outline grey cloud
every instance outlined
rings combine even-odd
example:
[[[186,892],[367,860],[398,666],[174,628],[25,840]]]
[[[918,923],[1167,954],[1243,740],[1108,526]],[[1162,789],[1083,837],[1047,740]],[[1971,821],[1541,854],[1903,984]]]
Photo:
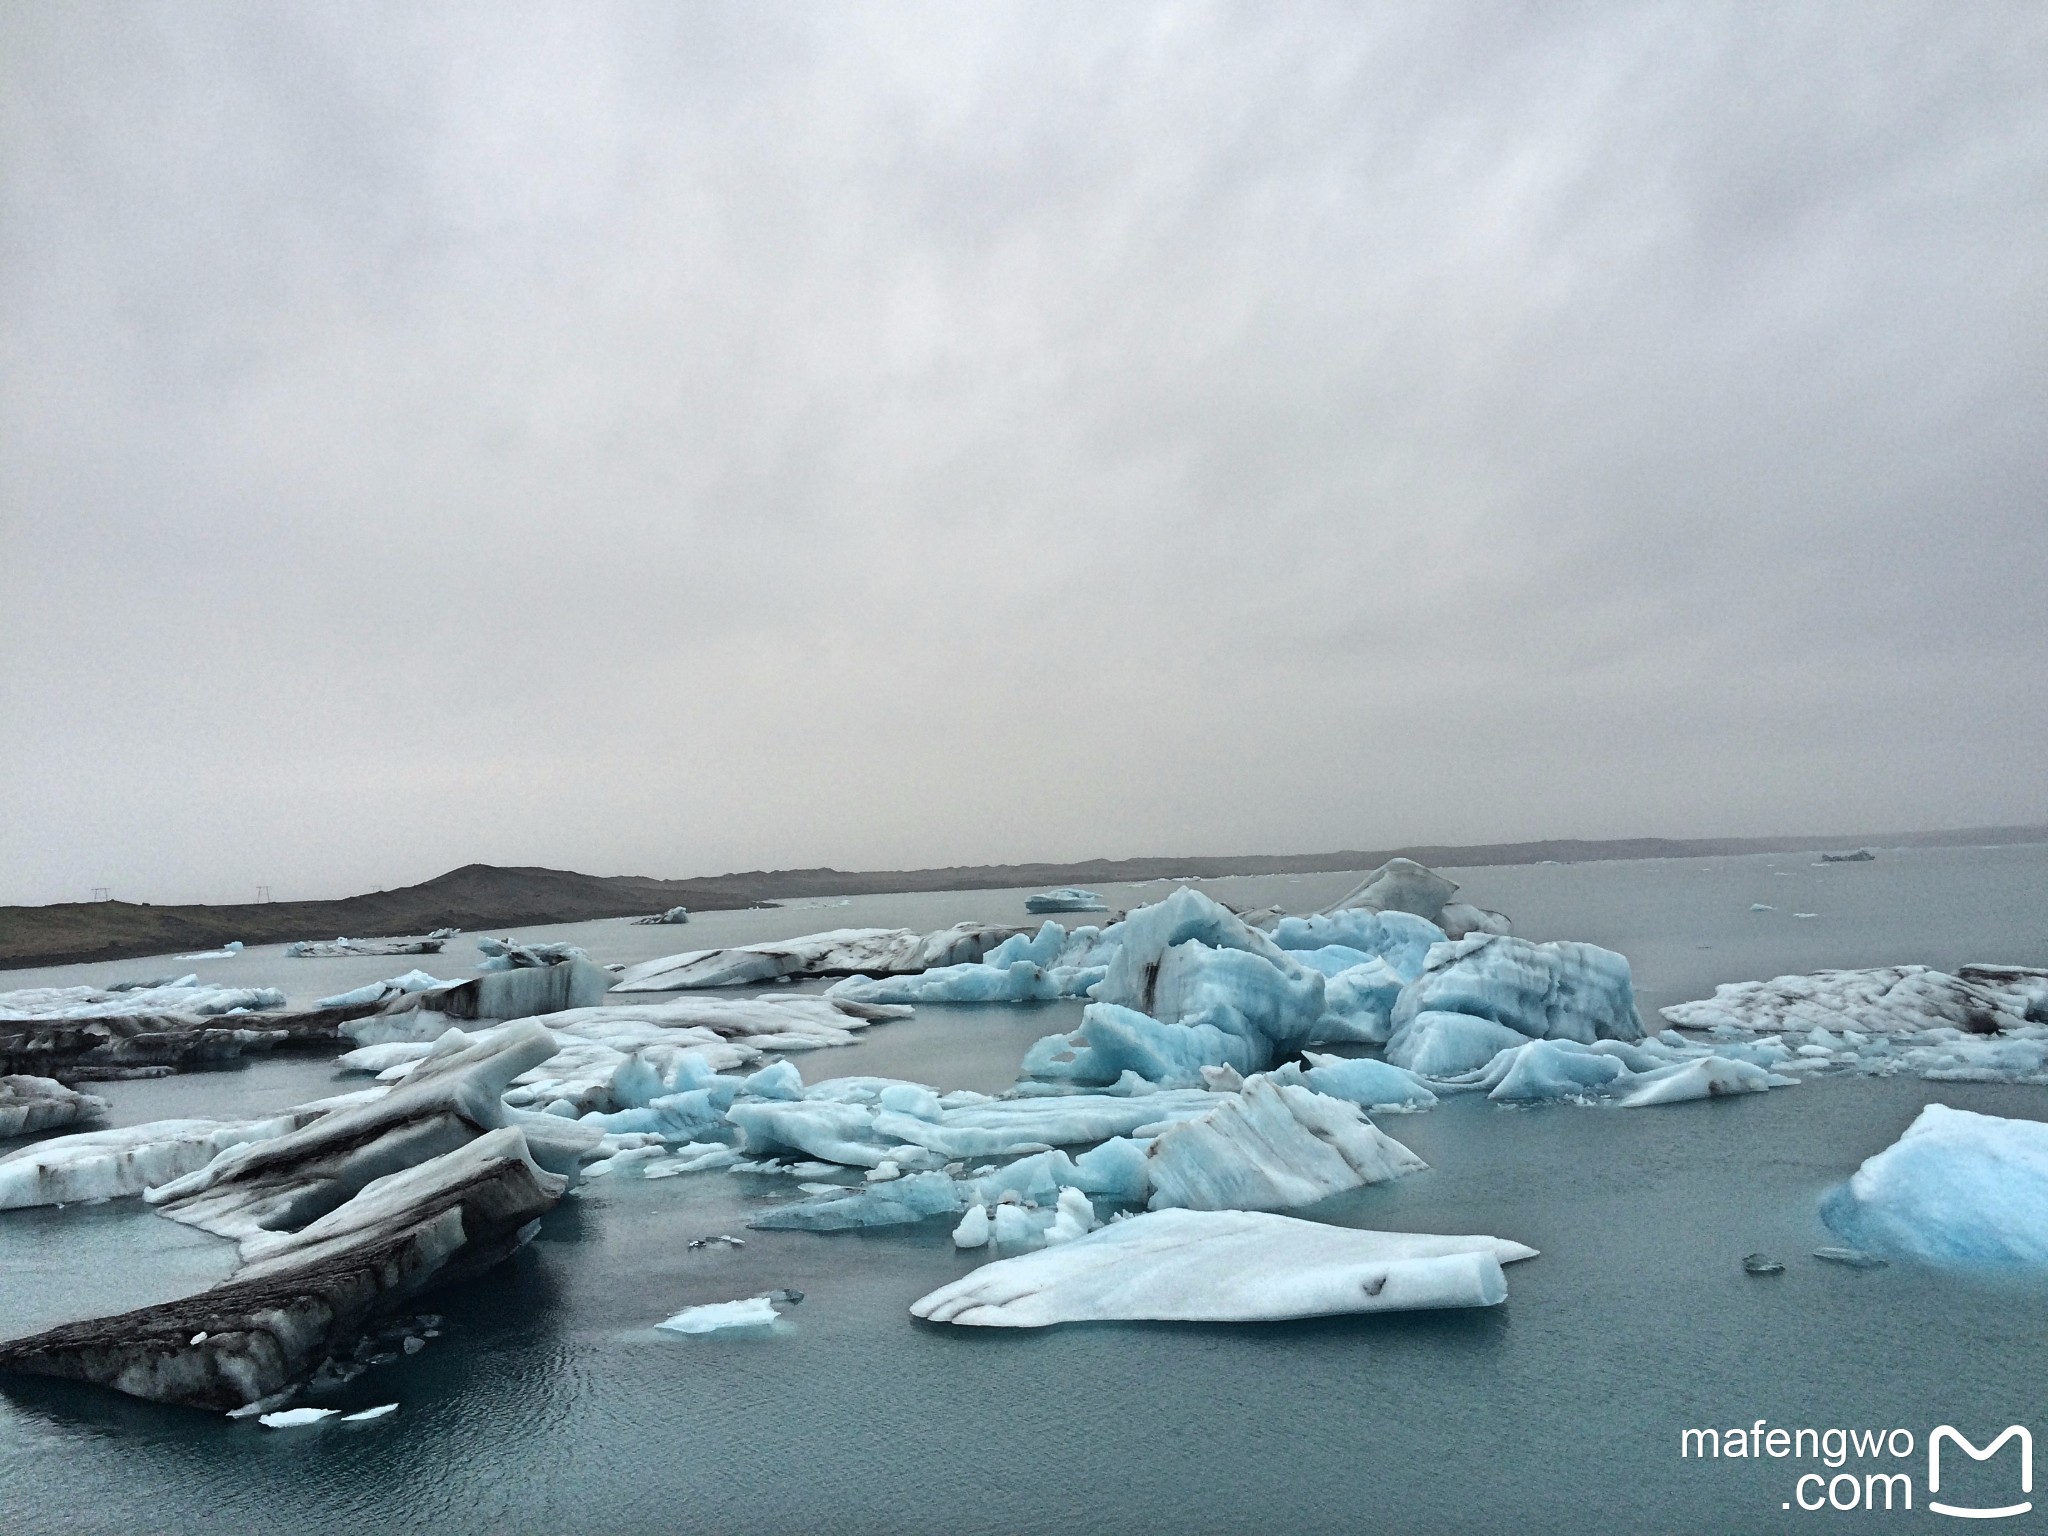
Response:
[[[889,865],[1169,850],[1291,850],[1429,839],[1818,830],[2048,818],[2042,422],[2048,24],[2035,6],[729,6],[243,6],[15,6],[0,19],[0,657],[0,898],[63,899],[97,883],[156,898],[342,893],[480,858],[674,874],[779,864]]]

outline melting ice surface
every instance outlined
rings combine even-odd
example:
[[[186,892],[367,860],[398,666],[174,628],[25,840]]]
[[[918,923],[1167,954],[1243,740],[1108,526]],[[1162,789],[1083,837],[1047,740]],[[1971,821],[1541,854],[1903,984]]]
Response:
[[[749,1215],[789,1202],[788,1181],[730,1169],[667,1179],[599,1178],[562,1206],[502,1273],[437,1294],[442,1339],[374,1369],[333,1407],[405,1406],[374,1438],[329,1425],[280,1434],[42,1382],[0,1387],[0,1501],[32,1530],[566,1530],[733,1526],[753,1530],[1464,1530],[1506,1508],[1528,1532],[1620,1530],[1723,1531],[1798,1530],[1781,1467],[1722,1462],[1709,1477],[1676,1458],[1678,1429],[1696,1424],[1895,1422],[1928,1403],[1959,1424],[2011,1423],[2035,1400],[2041,1297],[2020,1281],[1900,1263],[1865,1272],[1798,1257],[1841,1240],[1819,1221],[1820,1201],[1937,1101],[2008,1117],[2043,1119],[2041,1088],[1840,1076],[1784,1091],[1637,1113],[1503,1110],[1475,1091],[1384,1122],[1430,1169],[1337,1195],[1310,1214],[1365,1229],[1509,1235],[1544,1253],[1511,1269],[1512,1299],[1497,1308],[1238,1326],[1104,1323],[991,1337],[911,1323],[909,1304],[984,1262],[941,1222],[854,1235],[745,1229]],[[1520,937],[1589,939],[1630,956],[1645,1011],[1709,994],[1718,981],[1914,960],[1950,971],[1971,959],[2043,964],[2037,921],[1998,930],[1998,904],[2036,902],[2048,860],[1996,855],[1900,853],[1837,871],[1752,859],[1459,873],[1467,892],[1514,915]],[[868,1073],[986,1092],[1005,1087],[1030,1041],[1079,1027],[1079,1002],[974,1010],[931,1005],[848,1046],[792,1058],[807,1079]],[[0,1312],[66,1283],[100,1311],[144,1251],[120,1203],[87,1211],[9,1211]],[[168,1113],[244,1118],[364,1084],[363,1076],[269,1086],[309,1067],[298,1060],[190,1079],[100,1085],[116,1125]],[[696,1348],[650,1331],[651,1317],[788,1287],[807,1292],[801,1327],[773,1348]],[[952,898],[950,907],[855,905],[827,922],[930,928],[969,914],[1021,922],[1021,913]],[[697,916],[706,944],[753,941],[768,914]],[[1786,907],[1854,915],[1835,929],[1749,912],[1778,886]],[[1308,910],[1347,887],[1335,876],[1320,901],[1305,882],[1244,893]],[[1768,1288],[1738,1272],[1754,1249],[1785,1255],[1789,1271]],[[597,924],[521,936],[579,943],[608,959]],[[388,965],[337,976],[320,994],[389,976]],[[688,1242],[743,1231],[745,1249]],[[1105,889],[1113,908],[1157,894]],[[150,1217],[184,1244],[203,1236]]]

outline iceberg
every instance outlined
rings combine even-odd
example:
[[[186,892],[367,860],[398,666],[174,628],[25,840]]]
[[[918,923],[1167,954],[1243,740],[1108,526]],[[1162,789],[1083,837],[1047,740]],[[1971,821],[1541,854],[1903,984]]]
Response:
[[[562,1194],[567,1180],[536,1165],[520,1129],[501,1127],[437,1156],[376,1178],[296,1232],[256,1231],[243,1239],[244,1265],[231,1279],[194,1296],[0,1343],[0,1368],[92,1382],[142,1398],[231,1410],[268,1399],[304,1377],[337,1346],[372,1319],[433,1282],[479,1271],[517,1249]]]
[[[435,978],[420,970],[415,969],[404,974],[317,1000],[314,1006],[318,1009],[348,1008],[360,1005],[382,1005],[413,994],[456,985]]]
[[[1081,1027],[1069,1035],[1045,1036],[1029,1049],[1020,1068],[1025,1077],[1041,1082],[1106,1087],[1120,1081],[1127,1073],[1165,1088],[1194,1088],[1204,1084],[1203,1069],[1226,1066],[1247,1074],[1261,1066],[1268,1054],[1244,1035],[1226,1032],[1210,1021],[1165,1024],[1147,1014],[1111,1003],[1093,1003],[1084,1009]]]
[[[1291,1062],[1266,1074],[1275,1084],[1301,1084],[1321,1094],[1372,1109],[1424,1110],[1436,1106],[1438,1097],[1416,1074],[1375,1058],[1347,1058],[1305,1051],[1302,1058],[1306,1067]]]
[[[1370,873],[1352,891],[1324,911],[1329,916],[1351,908],[1377,912],[1401,912],[1421,917],[1442,929],[1446,937],[1455,940],[1473,933],[1505,934],[1510,926],[1503,915],[1451,900],[1459,889],[1459,884],[1413,860],[1397,856]]]
[[[688,923],[690,914],[688,907],[676,906],[659,913],[632,919],[634,925],[679,925]]]
[[[846,929],[734,948],[693,951],[629,966],[612,990],[623,993],[671,991],[747,985],[783,979],[895,975],[981,961],[987,951],[1020,931],[1014,927],[965,922],[926,935],[903,929]]]
[[[1261,1212],[1168,1210],[1117,1221],[1077,1239],[985,1265],[921,1298],[910,1307],[915,1318],[964,1326],[1039,1327],[1071,1322],[1134,1320],[1213,1322],[1273,1321],[1366,1312],[1497,1305],[1507,1297],[1502,1264],[1535,1256],[1535,1249],[1493,1237],[1441,1237],[1347,1229]]]
[[[276,1137],[298,1128],[320,1110],[320,1106],[307,1106],[282,1115],[246,1120],[180,1119],[70,1134],[35,1143],[0,1158],[0,1210],[132,1196],[205,1167],[221,1152],[254,1141]]]
[[[0,1024],[51,1021],[134,1019],[185,1019],[283,1008],[287,1002],[284,993],[274,988],[218,987],[190,980],[146,987],[104,991],[87,987],[37,988],[0,992]]]
[[[1083,995],[1105,974],[1103,967],[1047,969],[1026,959],[999,967],[982,962],[942,967],[911,975],[879,977],[856,976],[834,983],[826,995],[867,1002],[899,1004],[951,1003],[1036,1002]]]
[[[1209,1113],[1159,1129],[1146,1156],[1145,1167],[1151,1188],[1150,1209],[1181,1207],[1200,1210],[1274,1210],[1302,1206],[1339,1192],[1385,1181],[1425,1168],[1423,1160],[1372,1125],[1357,1105],[1298,1086],[1280,1086],[1261,1076],[1249,1079],[1240,1094],[1221,1095]]]
[[[1353,907],[1307,918],[1289,917],[1281,919],[1272,933],[1276,943],[1288,951],[1313,952],[1337,945],[1358,953],[1362,959],[1379,958],[1404,981],[1414,980],[1421,973],[1430,949],[1448,936],[1430,920],[1401,910],[1382,911]]]
[[[1895,1143],[1866,1160],[1848,1182],[1832,1191],[1822,1204],[1825,1223],[1856,1250],[1883,1257],[1916,1259],[1935,1264],[2048,1265],[2048,1123],[1991,1116],[1930,1102]]]
[[[0,1139],[60,1128],[106,1112],[106,1101],[94,1095],[82,1094],[53,1079],[32,1075],[0,1075]]]
[[[1964,966],[1953,976],[1918,964],[1853,970],[1837,970],[1718,985],[1712,998],[1667,1006],[1661,1016],[1682,1029],[1758,1033],[1852,1028],[1865,1033],[1897,1034],[1947,1028],[1983,1035],[2014,1031],[2028,1023],[2048,1023],[2048,971],[1996,966]]]
[[[521,969],[547,969],[572,961],[590,962],[588,952],[580,946],[564,943],[523,944],[509,938],[502,940],[485,937],[477,939],[477,948],[486,957],[477,965],[481,972],[500,972]]]
[[[1075,887],[1066,887],[1035,894],[1026,898],[1025,909],[1032,914],[1103,911],[1108,910],[1101,898],[1094,892]]]
[[[550,1177],[573,1174],[583,1157],[596,1149],[602,1133],[565,1120],[507,1109],[502,1096],[515,1076],[554,1055],[558,1047],[545,1029],[530,1023],[509,1027],[491,1040],[471,1040],[457,1033],[404,1080],[380,1095],[338,1107],[288,1132],[228,1149],[197,1171],[145,1190],[144,1198],[171,1218],[241,1242],[246,1260],[266,1251],[277,1233],[303,1227],[350,1201],[373,1182],[448,1154],[491,1132],[517,1124],[520,1130],[518,1155],[547,1169]]]
[[[1598,1039],[1641,1040],[1644,1031],[1625,957],[1590,944],[1568,941],[1539,944],[1502,935],[1478,933],[1431,948],[1422,974],[1403,988],[1392,1012],[1386,1059],[1429,1077],[1446,1077],[1482,1066],[1497,1052],[1531,1039],[1569,1039],[1589,1044]]]
[[[332,941],[298,941],[284,947],[283,955],[294,958],[320,958],[350,956],[378,956],[427,955],[440,953],[452,932],[442,932],[427,937],[417,938],[355,939],[340,937]]]

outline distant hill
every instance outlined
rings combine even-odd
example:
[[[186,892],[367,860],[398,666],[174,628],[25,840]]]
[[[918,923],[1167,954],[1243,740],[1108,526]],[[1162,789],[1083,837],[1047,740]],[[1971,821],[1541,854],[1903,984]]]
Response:
[[[1189,856],[859,872],[823,868],[746,872],[686,880],[591,875],[543,868],[469,864],[418,885],[336,900],[248,904],[164,906],[114,901],[0,908],[0,968],[107,960],[213,947],[237,938],[247,944],[421,934],[446,925],[473,931],[646,914],[681,905],[696,911],[732,910],[778,899],[899,892],[1124,883],[1179,877],[1320,873],[1370,869],[1398,855],[1443,867],[1684,857],[1878,847],[2048,843],[2048,827],[2034,826],[1834,837],[1564,840],[1482,845],[1430,845],[1306,855]]]

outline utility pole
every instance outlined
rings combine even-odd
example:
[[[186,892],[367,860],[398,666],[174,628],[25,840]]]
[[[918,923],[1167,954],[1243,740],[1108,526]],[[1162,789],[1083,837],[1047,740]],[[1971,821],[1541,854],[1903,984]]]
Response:
[[[91,901],[98,902],[111,900],[110,887],[96,886],[92,888]]]
[[[271,887],[266,884],[257,885],[257,902],[266,903],[272,901]]]

